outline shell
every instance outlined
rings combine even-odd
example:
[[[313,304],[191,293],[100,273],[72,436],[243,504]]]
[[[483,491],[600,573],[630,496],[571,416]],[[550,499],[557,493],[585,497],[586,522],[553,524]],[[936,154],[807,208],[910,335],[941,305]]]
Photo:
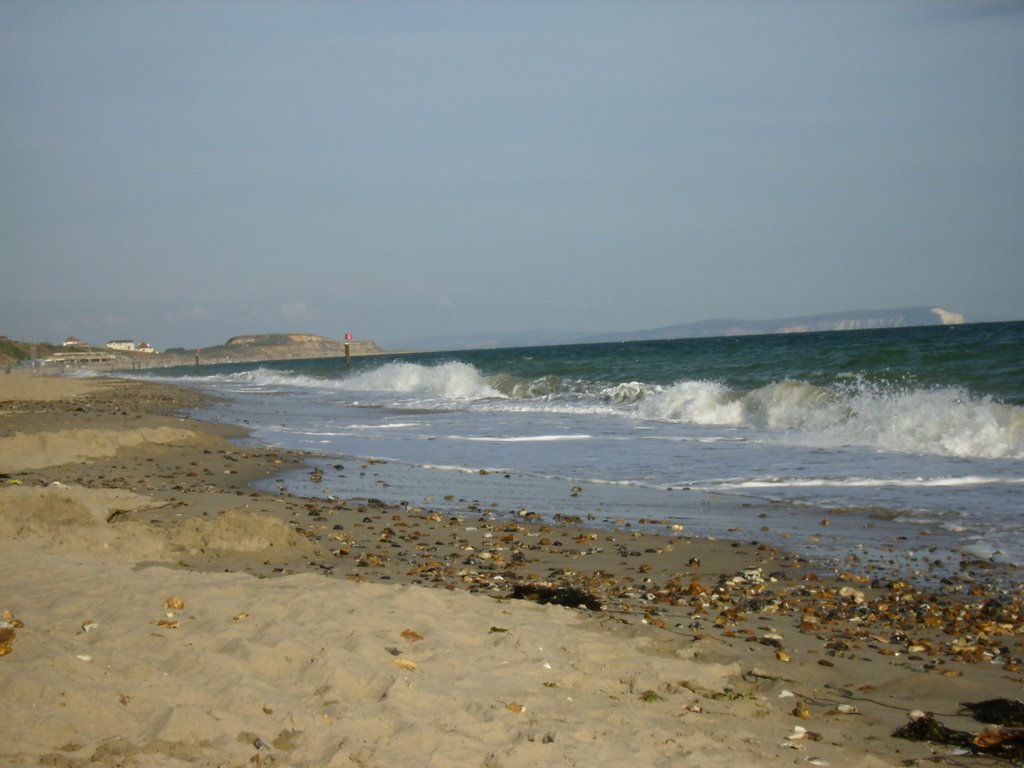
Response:
[[[0,629],[0,656],[3,656],[13,652],[13,644],[15,636],[15,632],[13,627],[4,627]]]

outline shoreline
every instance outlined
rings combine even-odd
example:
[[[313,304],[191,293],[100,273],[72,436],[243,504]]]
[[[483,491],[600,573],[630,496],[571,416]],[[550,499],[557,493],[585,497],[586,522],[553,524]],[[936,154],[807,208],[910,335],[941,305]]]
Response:
[[[609,766],[627,758],[654,765],[792,764],[813,757],[833,765],[898,765],[953,754],[950,748],[890,738],[913,710],[936,712],[948,726],[979,733],[983,725],[956,713],[961,702],[1000,697],[1018,699],[1023,684],[1021,594],[988,592],[979,579],[963,585],[967,597],[920,591],[906,582],[876,583],[852,572],[829,579],[805,561],[765,545],[632,530],[587,528],[584,519],[540,520],[442,512],[419,505],[256,491],[254,483],[310,470],[308,454],[240,444],[246,430],[180,417],[205,401],[198,393],[167,385],[118,379],[0,375],[0,576],[6,609],[18,620],[11,653],[0,657],[0,680],[35,703],[24,709],[11,694],[0,705],[0,758],[15,766],[57,757],[67,765],[230,765],[283,760],[286,765],[521,764],[582,762]],[[576,588],[605,606],[596,612],[507,598],[515,585]],[[167,697],[119,690],[171,664],[174,682]],[[185,663],[183,639],[231,668],[231,684],[200,659]],[[39,719],[74,690],[93,690],[98,699],[78,694],[52,726]],[[140,670],[110,681],[115,660],[141,659]],[[182,591],[185,609],[161,609],[161,600]],[[250,715],[240,700],[272,697],[280,704],[264,703]],[[218,621],[201,606],[215,605],[238,607]],[[337,679],[336,666],[363,669],[360,679]],[[294,686],[296,658],[312,658]],[[796,725],[822,738],[794,739]],[[277,616],[252,634],[260,616]],[[103,610],[95,631],[83,628]],[[176,648],[153,654],[153,643]]]
[[[390,459],[337,456],[307,450],[303,467],[284,471],[280,478],[257,482],[256,489],[269,491],[282,490],[305,497],[383,497],[389,505],[428,506],[446,516],[469,513],[492,520],[518,522],[524,519],[571,520],[598,531],[638,531],[678,538],[740,541],[786,551],[823,576],[836,576],[845,571],[875,579],[904,580],[932,589],[955,583],[967,586],[976,578],[1013,591],[1022,578],[1016,566],[1002,561],[985,562],[957,548],[951,536],[920,526],[895,527],[872,519],[869,511],[853,508],[829,508],[751,496],[737,496],[687,488],[665,489],[548,477],[498,469],[424,467]],[[439,487],[449,492],[442,496],[433,495]],[[317,482],[308,477],[315,470]]]

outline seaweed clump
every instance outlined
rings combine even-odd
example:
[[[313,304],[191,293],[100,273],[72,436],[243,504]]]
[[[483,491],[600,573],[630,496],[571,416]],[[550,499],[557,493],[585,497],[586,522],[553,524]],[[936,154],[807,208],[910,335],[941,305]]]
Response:
[[[574,608],[584,607],[590,610],[599,611],[603,609],[602,603],[593,594],[572,586],[554,586],[542,584],[519,584],[514,586],[510,598],[528,600],[542,604],[551,604]]]
[[[998,698],[975,702],[961,702],[960,714],[967,712],[976,720],[980,722],[1007,727],[1019,727],[1024,726],[1024,703],[1003,698]]]
[[[975,754],[1018,762],[1024,760],[1024,733],[1017,730],[986,730],[977,734],[948,728],[935,719],[934,715],[928,714],[913,720],[895,731],[892,736],[915,741],[923,741],[962,748]],[[966,702],[961,704],[961,712],[968,712],[977,720],[996,725],[1016,726],[1024,722],[1024,704],[1004,699],[993,699],[980,702]]]

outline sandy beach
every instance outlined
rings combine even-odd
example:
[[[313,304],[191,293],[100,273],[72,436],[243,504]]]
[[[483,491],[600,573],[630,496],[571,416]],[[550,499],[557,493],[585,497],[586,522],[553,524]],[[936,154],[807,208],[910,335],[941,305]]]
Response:
[[[49,377],[20,371],[0,377],[0,761],[5,766],[511,766],[1000,765],[997,746],[1014,733],[959,713],[964,702],[1019,698],[1024,674],[1020,591],[991,586],[986,563],[964,563],[961,579],[929,592],[904,581],[820,568],[755,542],[699,540],[665,525],[663,533],[589,529],[580,520],[495,520],[468,506],[462,515],[439,514],[426,501],[392,507],[373,499],[309,497],[255,491],[250,484],[317,458],[250,445],[244,431],[182,416],[201,399],[189,390],[119,379]],[[926,713],[975,741],[957,747],[892,737],[917,714]]]

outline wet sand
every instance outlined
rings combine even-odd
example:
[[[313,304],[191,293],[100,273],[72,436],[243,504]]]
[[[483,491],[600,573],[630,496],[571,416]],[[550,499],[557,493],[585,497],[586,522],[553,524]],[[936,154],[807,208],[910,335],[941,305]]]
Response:
[[[0,609],[8,650],[0,659],[0,762],[6,765],[122,766],[231,765],[738,765],[921,765],[964,760],[953,747],[892,738],[915,710],[934,713],[947,726],[977,734],[986,726],[958,712],[961,702],[1018,697],[1024,678],[1020,595],[1005,572],[996,580],[985,563],[966,563],[959,577],[928,591],[845,564],[835,572],[756,542],[693,539],[671,525],[592,530],[583,519],[496,515],[468,500],[462,511],[435,510],[425,498],[392,507],[376,500],[255,491],[252,485],[297,468],[329,470],[322,459],[247,444],[244,431],[181,417],[202,401],[194,392],[134,381],[45,377],[20,372],[0,377]],[[600,605],[600,610],[538,603],[537,596]]]

